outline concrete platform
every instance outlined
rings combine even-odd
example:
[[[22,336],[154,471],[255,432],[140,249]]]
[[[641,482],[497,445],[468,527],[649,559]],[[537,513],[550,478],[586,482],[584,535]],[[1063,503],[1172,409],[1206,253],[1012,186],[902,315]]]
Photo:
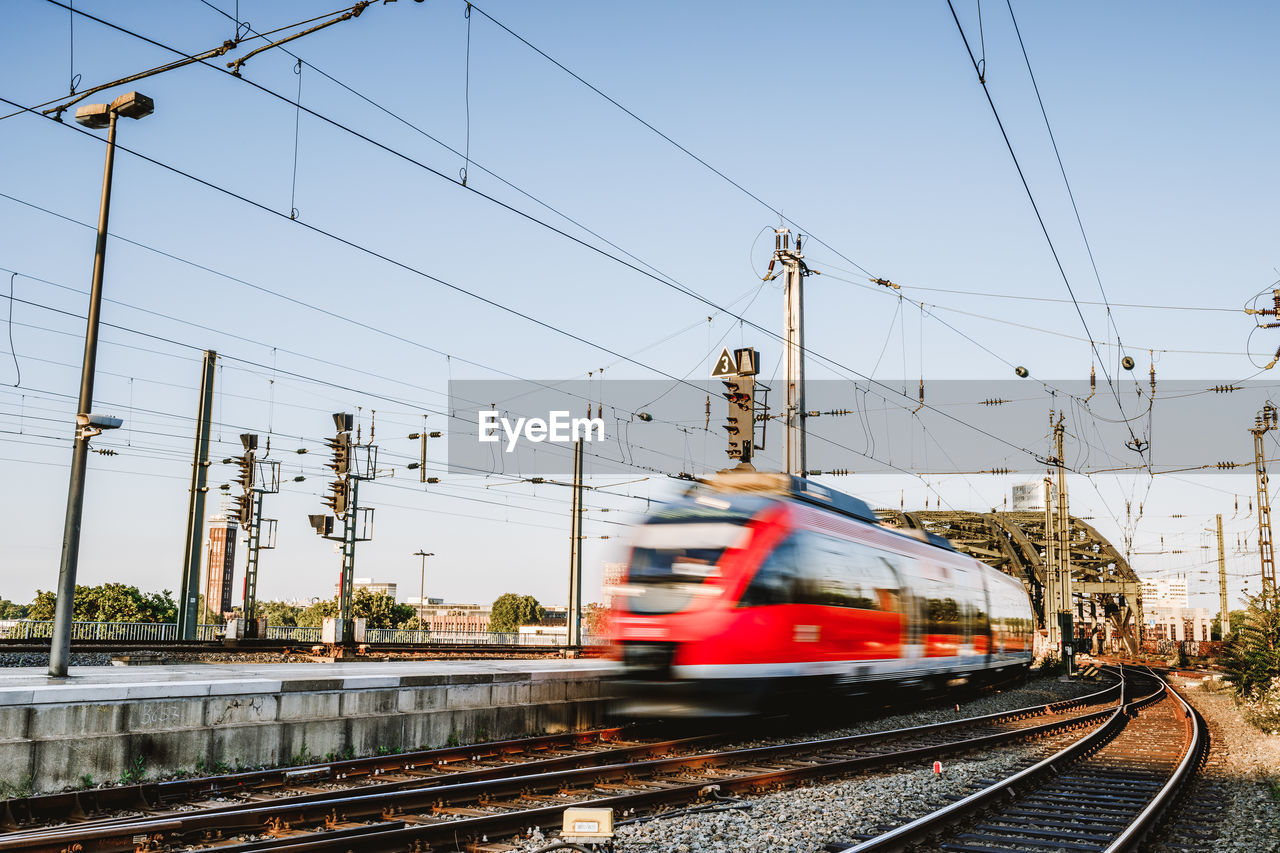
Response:
[[[591,727],[601,722],[607,697],[601,693],[601,680],[614,670],[611,662],[596,660],[453,660],[300,664],[194,664],[136,667],[80,667],[65,679],[49,678],[42,668],[0,669],[0,784],[6,797],[22,791],[41,792],[131,778],[197,770],[208,772],[422,748]]]

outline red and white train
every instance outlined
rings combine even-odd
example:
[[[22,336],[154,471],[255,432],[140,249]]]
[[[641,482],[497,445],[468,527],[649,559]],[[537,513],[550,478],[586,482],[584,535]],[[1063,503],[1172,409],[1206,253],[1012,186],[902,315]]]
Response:
[[[736,715],[784,707],[803,697],[877,693],[900,687],[938,688],[1030,666],[1034,615],[1021,582],[954,550],[942,537],[919,537],[880,525],[867,503],[808,480],[776,474],[728,472],[694,487],[682,498],[651,514],[635,531],[626,580],[617,591],[612,631],[624,672],[615,687],[623,699],[622,713],[635,716]]]

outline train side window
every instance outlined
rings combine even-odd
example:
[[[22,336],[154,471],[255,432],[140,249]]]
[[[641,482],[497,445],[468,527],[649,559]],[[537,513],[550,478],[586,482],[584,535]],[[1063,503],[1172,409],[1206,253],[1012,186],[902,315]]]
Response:
[[[950,590],[942,583],[930,580],[926,585],[925,617],[927,634],[960,634],[960,606],[956,599],[947,594]]]
[[[818,534],[805,534],[801,574],[796,595],[797,603],[896,612],[900,610],[901,589],[892,564],[877,550],[855,542]]]
[[[745,607],[793,603],[796,598],[794,589],[797,585],[799,558],[799,544],[796,537],[792,536],[782,542],[770,553],[743,593],[738,606]]]

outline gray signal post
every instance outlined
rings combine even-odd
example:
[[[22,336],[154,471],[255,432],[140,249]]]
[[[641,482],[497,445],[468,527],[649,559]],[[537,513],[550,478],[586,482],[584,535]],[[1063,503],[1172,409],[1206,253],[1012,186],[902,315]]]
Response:
[[[75,116],[77,123],[92,129],[107,128],[108,132],[84,354],[73,444],[73,454],[48,670],[49,676],[66,677],[69,665],[70,645],[89,440],[104,429],[120,426],[119,420],[102,418],[91,415],[105,260],[117,121],[119,116],[140,119],[154,112],[154,101],[134,91],[116,98],[111,104],[95,104],[78,107]]]
[[[342,644],[347,645],[354,641],[354,625],[351,611],[354,575],[355,547],[359,541],[370,541],[373,509],[358,507],[358,487],[360,481],[373,479],[376,474],[377,446],[352,441],[351,432],[354,426],[354,417],[348,413],[334,413],[333,418],[336,430],[335,436],[327,442],[332,451],[332,460],[328,465],[335,473],[326,502],[336,515],[309,515],[311,526],[322,537],[342,543],[342,566],[339,588],[339,607],[342,624]],[[341,536],[333,535],[335,516],[342,521],[343,528]]]
[[[280,465],[278,461],[262,458],[270,453],[269,437],[262,457],[258,457],[258,434],[246,433],[239,436],[245,451],[239,461],[241,472],[237,482],[241,483],[242,493],[236,498],[238,523],[247,534],[248,551],[243,595],[245,620],[249,636],[257,636],[256,607],[256,591],[260,551],[274,549],[277,520],[262,518],[263,494],[278,494]]]

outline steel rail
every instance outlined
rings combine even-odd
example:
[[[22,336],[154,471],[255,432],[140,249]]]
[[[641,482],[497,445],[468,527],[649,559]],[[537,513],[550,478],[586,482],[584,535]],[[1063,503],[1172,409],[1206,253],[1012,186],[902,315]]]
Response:
[[[933,812],[873,838],[841,849],[841,853],[865,853],[903,850],[994,805],[997,801],[1011,798],[1029,789],[1050,774],[1057,775],[1067,766],[1096,752],[1116,738],[1125,728],[1129,719],[1139,711],[1173,694],[1180,702],[1191,729],[1189,743],[1176,770],[1142,811],[1106,849],[1107,853],[1129,850],[1150,831],[1191,775],[1202,751],[1204,742],[1193,710],[1161,679],[1149,671],[1140,679],[1154,681],[1158,687],[1152,692],[1117,707],[1106,723],[1082,739],[1051,756],[1000,781]]]
[[[259,850],[274,853],[346,853],[350,851],[390,851],[427,848],[455,849],[459,840],[498,836],[507,833],[518,833],[531,826],[558,825],[565,806],[571,803],[576,806],[630,810],[695,800],[713,784],[723,791],[747,793],[894,764],[915,758],[966,750],[1082,725],[1108,715],[1108,710],[1052,722],[1039,727],[977,738],[953,744],[921,747],[888,754],[866,756],[792,768],[752,773],[732,778],[715,777],[596,799],[562,801],[554,805],[428,824],[397,826],[368,826],[359,837],[331,838],[324,832],[305,837],[255,841],[238,845],[219,845],[217,853],[254,853]],[[385,815],[389,819],[411,820],[401,813]]]
[[[329,826],[317,836],[329,839],[336,824],[359,820],[401,821],[405,813],[490,800],[496,796],[527,797],[530,791],[552,791],[554,797],[571,785],[645,785],[636,778],[671,773],[732,772],[729,765],[797,761],[800,765],[717,778],[713,781],[732,790],[746,790],[828,776],[1039,736],[1067,728],[1098,723],[1112,712],[1108,709],[940,744],[928,744],[891,752],[823,760],[820,753],[907,737],[917,740],[924,733],[1024,719],[1031,715],[1048,715],[1092,699],[1102,701],[1116,686],[1079,699],[920,727],[716,753],[615,764],[476,781],[437,780],[429,787],[377,792],[357,789],[326,793],[323,798],[294,798],[218,812],[201,812],[121,821],[106,827],[67,827],[0,838],[0,850],[57,851],[74,848],[89,853],[134,850],[138,838],[199,843],[201,837],[225,839],[230,834],[261,833],[266,825],[279,835],[283,826]],[[559,815],[566,801],[561,800],[549,811],[522,809],[502,814],[391,828],[380,825],[364,825],[364,832],[389,840],[397,832],[428,843],[439,843],[455,832],[476,830],[476,836],[523,828]],[[708,779],[685,783],[677,779],[657,783],[660,787],[607,798],[634,807],[695,798]],[[295,838],[271,838],[235,845],[219,844],[220,849],[253,850],[297,843]]]
[[[1204,756],[1207,747],[1206,728],[1203,718],[1177,691],[1161,679],[1167,693],[1175,699],[1182,708],[1191,730],[1191,743],[1175,771],[1153,799],[1111,845],[1106,848],[1105,853],[1118,853],[1132,849],[1154,829],[1191,779]]]
[[[75,828],[98,827],[134,820],[138,817],[93,819],[87,815],[110,810],[160,810],[167,806],[218,796],[245,796],[297,786],[351,782],[358,784],[339,789],[280,797],[277,802],[308,803],[350,795],[353,791],[378,792],[437,785],[446,782],[516,775],[535,767],[545,771],[582,766],[610,759],[666,752],[723,739],[725,735],[717,734],[658,741],[626,743],[616,747],[539,759],[537,752],[610,743],[624,731],[621,727],[610,728],[477,744],[205,777],[16,798],[0,803],[0,825],[11,831],[2,836],[6,840],[47,830],[27,825],[35,821],[72,817]],[[513,759],[529,755],[528,760],[486,767],[452,771],[445,769],[454,764],[497,759]],[[200,813],[223,813],[249,807],[245,802],[205,809]],[[403,773],[421,774],[412,778],[381,782],[375,781],[383,776]],[[435,775],[426,775],[426,771],[440,771]],[[364,779],[376,780],[359,786]]]

